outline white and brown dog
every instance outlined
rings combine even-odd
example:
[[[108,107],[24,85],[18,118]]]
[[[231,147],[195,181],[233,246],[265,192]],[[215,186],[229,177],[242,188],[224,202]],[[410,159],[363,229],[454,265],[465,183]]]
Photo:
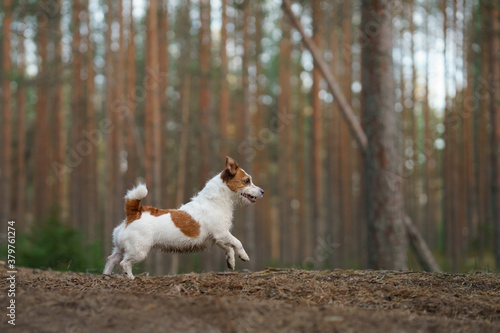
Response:
[[[235,266],[235,251],[241,260],[248,262],[249,258],[243,247],[241,242],[230,233],[232,227],[233,211],[236,203],[245,205],[255,203],[257,198],[263,197],[264,191],[252,183],[252,177],[239,167],[232,158],[226,156],[226,168],[220,173],[208,181],[203,189],[187,203],[183,205],[178,209],[160,209],[148,206],[141,206],[140,202],[148,193],[146,186],[142,184],[127,192],[125,207],[127,218],[113,230],[113,239],[114,247],[113,252],[108,258],[103,274],[111,274],[114,266],[119,262],[126,276],[133,279],[132,266],[144,260],[150,251],[154,248],[172,252],[190,252],[199,251],[216,244],[224,250],[226,254],[227,266],[233,270]]]

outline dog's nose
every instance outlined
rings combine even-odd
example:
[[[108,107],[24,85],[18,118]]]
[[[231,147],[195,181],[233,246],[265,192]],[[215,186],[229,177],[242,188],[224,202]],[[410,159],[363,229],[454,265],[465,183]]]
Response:
[[[265,194],[264,193],[264,190],[262,189],[260,189],[261,195]]]

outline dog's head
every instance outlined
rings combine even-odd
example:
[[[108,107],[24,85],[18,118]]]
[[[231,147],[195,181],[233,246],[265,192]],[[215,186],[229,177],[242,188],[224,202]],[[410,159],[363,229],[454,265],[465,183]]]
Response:
[[[247,205],[255,203],[257,198],[261,198],[265,191],[253,184],[251,176],[247,174],[244,170],[239,167],[235,160],[230,157],[226,157],[226,169],[222,172],[221,177],[224,183],[232,190],[235,195],[236,199],[240,204]]]

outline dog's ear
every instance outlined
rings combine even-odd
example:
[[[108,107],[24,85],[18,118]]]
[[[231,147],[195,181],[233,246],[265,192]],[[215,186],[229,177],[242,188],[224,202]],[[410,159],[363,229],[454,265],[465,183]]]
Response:
[[[237,169],[238,169],[238,165],[235,160],[228,156],[226,156],[226,167],[227,173],[231,175],[232,176],[236,175]]]

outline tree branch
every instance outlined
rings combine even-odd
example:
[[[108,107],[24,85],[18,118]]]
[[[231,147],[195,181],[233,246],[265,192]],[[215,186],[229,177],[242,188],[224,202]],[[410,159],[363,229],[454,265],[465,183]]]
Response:
[[[327,65],[323,59],[318,49],[310,37],[306,35],[304,30],[298,18],[293,13],[289,0],[283,0],[281,5],[290,18],[294,27],[299,31],[302,37],[302,40],[305,46],[311,53],[315,62],[318,66],[318,68],[325,79],[329,88],[338,104],[341,112],[351,131],[351,132],[363,151],[365,151],[367,147],[367,138],[362,128],[351,107],[347,101],[341,89],[332,73],[328,69]]]

